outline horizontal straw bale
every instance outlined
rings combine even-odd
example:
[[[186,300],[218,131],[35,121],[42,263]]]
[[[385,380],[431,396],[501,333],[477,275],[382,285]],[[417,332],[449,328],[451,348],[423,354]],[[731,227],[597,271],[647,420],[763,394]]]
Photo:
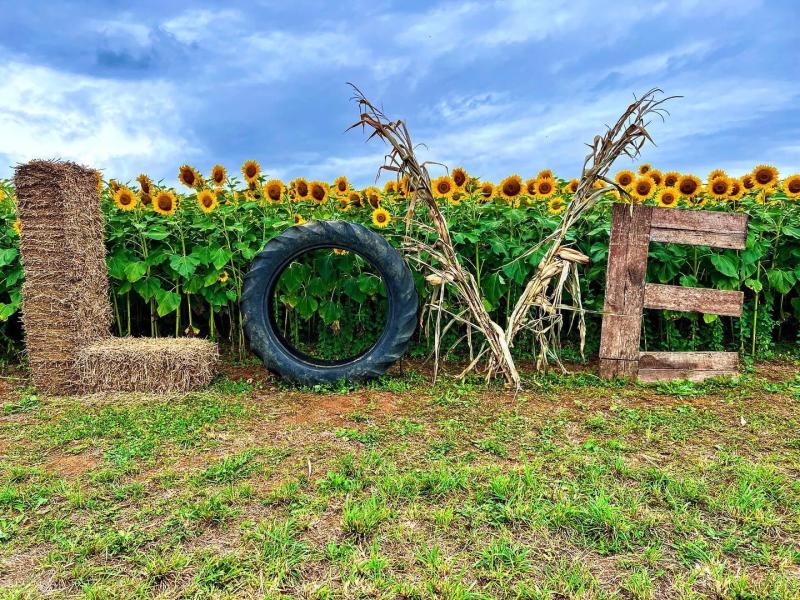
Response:
[[[79,378],[74,365],[75,356],[81,348],[108,335],[112,317],[109,301],[104,239],[104,226],[98,191],[98,174],[95,170],[65,161],[36,160],[17,166],[14,179],[18,200],[18,214],[22,227],[20,250],[25,273],[23,288],[22,317],[33,383],[38,389],[57,394],[79,391]]]
[[[192,338],[114,338],[110,337],[83,348],[79,351],[76,362],[84,392],[116,391],[165,393],[170,392],[185,392],[207,385],[213,377],[219,356],[216,344],[208,340]]]

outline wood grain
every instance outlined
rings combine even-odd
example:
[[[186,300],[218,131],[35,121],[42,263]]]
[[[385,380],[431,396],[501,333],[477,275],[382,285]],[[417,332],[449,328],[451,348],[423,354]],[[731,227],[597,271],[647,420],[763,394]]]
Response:
[[[717,248],[738,249],[744,249],[746,245],[746,233],[726,233],[688,230],[661,228],[653,228],[651,231],[651,240],[657,242],[691,245],[697,245],[708,246]]]
[[[703,288],[693,288],[649,283],[645,285],[644,306],[648,308],[722,315],[727,316],[740,317],[742,312],[743,293],[738,291],[731,291]]]
[[[748,216],[744,214],[740,214],[665,208],[655,208],[652,216],[651,241],[692,245],[702,245],[721,248],[740,249],[745,248]]]
[[[644,351],[639,354],[640,368],[657,369],[712,370],[718,369],[725,370],[737,370],[739,363],[739,357],[737,352],[648,352]]]

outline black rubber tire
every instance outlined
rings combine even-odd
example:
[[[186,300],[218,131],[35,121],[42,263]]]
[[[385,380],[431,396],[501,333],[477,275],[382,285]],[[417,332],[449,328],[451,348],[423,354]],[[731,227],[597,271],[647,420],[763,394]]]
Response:
[[[280,235],[270,240],[253,262],[245,278],[241,306],[244,322],[244,331],[252,351],[261,358],[268,369],[289,380],[306,385],[343,381],[361,381],[380,376],[405,352],[416,327],[417,320],[418,298],[411,271],[401,255],[381,236],[358,224],[342,221],[313,221],[291,227]],[[384,330],[374,345],[365,352],[344,362],[316,360],[292,348],[283,338],[274,322],[270,305],[278,279],[285,268],[297,257],[311,250],[330,247],[344,249],[361,255],[380,273],[387,291],[387,312]]]

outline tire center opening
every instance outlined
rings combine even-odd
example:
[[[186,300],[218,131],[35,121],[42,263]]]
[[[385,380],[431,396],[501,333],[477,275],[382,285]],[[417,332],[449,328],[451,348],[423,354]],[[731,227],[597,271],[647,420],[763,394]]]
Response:
[[[266,298],[266,309],[275,333],[285,348],[299,359],[318,366],[337,366],[357,360],[377,344],[385,330],[388,311],[388,296],[387,287],[378,269],[361,254],[343,247],[327,246],[306,251],[290,259],[273,279]]]

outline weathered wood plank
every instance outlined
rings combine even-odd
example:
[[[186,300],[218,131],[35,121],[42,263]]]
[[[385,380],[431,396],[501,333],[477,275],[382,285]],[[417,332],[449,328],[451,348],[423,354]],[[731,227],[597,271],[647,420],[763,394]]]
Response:
[[[647,264],[647,256],[650,240],[650,221],[653,207],[615,204],[612,213],[612,231],[608,258],[606,291],[600,349],[600,358],[614,361],[625,360],[632,364],[621,366],[601,359],[601,376],[608,377],[620,375],[618,371],[621,367],[625,376],[634,376],[638,358],[644,295],[644,286]]]
[[[639,354],[639,361],[640,369],[661,370],[737,370],[739,365],[739,355],[735,352],[650,352],[644,351]]]
[[[746,245],[746,232],[737,232],[727,233],[703,231],[663,228],[654,228],[651,229],[651,240],[657,242],[691,245],[697,245],[708,246],[717,248],[740,249],[744,249]]]
[[[723,233],[746,233],[748,216],[742,213],[728,213],[708,211],[696,211],[683,209],[665,208],[658,207],[654,210],[651,219],[651,223],[653,228],[703,231]]]
[[[693,288],[649,283],[645,285],[644,300],[644,306],[648,308],[722,315],[740,317],[742,312],[743,293],[739,291],[731,291],[703,288]]]
[[[638,360],[633,360],[613,359],[601,358],[599,362],[599,372],[601,377],[606,378],[612,378],[616,377],[627,378],[632,378],[636,377],[638,369]]]
[[[738,370],[693,370],[671,369],[644,369],[640,368],[638,372],[638,380],[642,382],[672,381],[674,380],[683,379],[695,382],[699,382],[712,377],[735,377],[739,375]]]

